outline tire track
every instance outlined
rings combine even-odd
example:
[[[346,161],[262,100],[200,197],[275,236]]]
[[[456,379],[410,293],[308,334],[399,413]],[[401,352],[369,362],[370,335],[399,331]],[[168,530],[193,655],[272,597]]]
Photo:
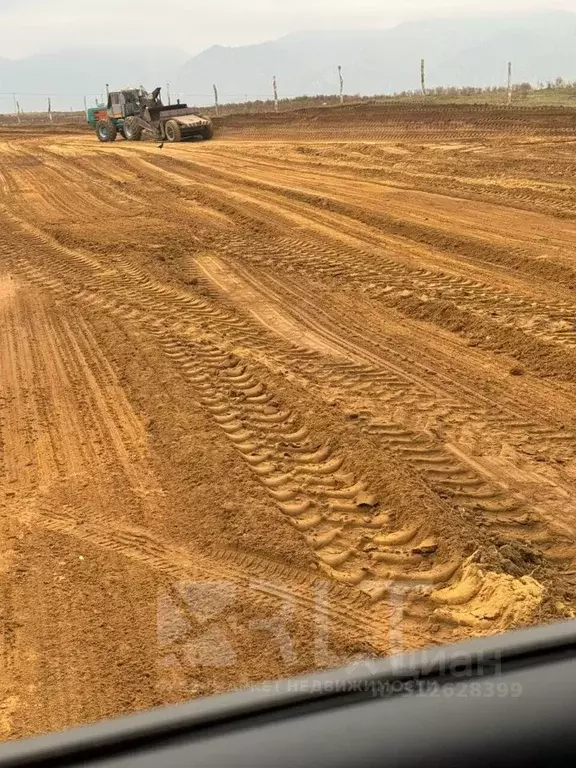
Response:
[[[510,494],[509,488],[517,478],[516,472],[507,477],[503,468],[493,474],[472,460],[467,460],[465,452],[434,440],[428,430],[412,430],[398,420],[398,398],[408,408],[423,412],[427,420],[434,411],[464,424],[469,429],[471,420],[477,420],[479,433],[489,425],[498,429],[497,440],[508,440],[511,430],[523,435],[528,442],[538,441],[548,445],[556,440],[568,451],[573,448],[574,438],[569,434],[524,421],[511,411],[498,412],[494,404],[472,392],[467,393],[477,409],[471,409],[471,402],[452,403],[438,385],[432,386],[420,377],[410,376],[378,354],[371,353],[361,346],[363,336],[356,335],[353,342],[350,333],[355,323],[349,318],[339,318],[322,310],[304,290],[283,279],[269,276],[266,281],[274,287],[274,292],[237,265],[225,267],[213,257],[205,257],[199,263],[204,272],[220,288],[231,290],[236,301],[246,306],[251,306],[255,296],[266,297],[281,317],[292,316],[309,332],[307,339],[312,339],[312,348],[329,350],[347,362],[309,360],[304,363],[293,360],[291,368],[302,368],[305,374],[336,390],[345,388],[347,392],[357,396],[359,405],[352,414],[367,432],[400,453],[423,473],[427,481],[441,496],[479,512],[496,514],[500,522],[524,527],[527,523],[525,497]],[[566,504],[566,495],[563,491],[550,505],[552,510],[546,516],[553,519],[558,507]],[[390,390],[398,392],[391,409],[386,409]],[[542,476],[529,477],[529,484],[548,484]],[[245,283],[239,285],[232,276],[235,271]]]
[[[282,155],[282,163],[278,162],[280,150],[275,145],[266,152],[262,146],[256,153],[251,148],[251,167],[257,164],[269,169],[292,171],[297,168],[309,170],[311,164],[326,177],[332,176],[340,180],[358,181],[358,177],[368,179],[373,183],[409,190],[415,190],[480,202],[486,202],[509,208],[546,213],[551,216],[574,218],[574,206],[570,192],[545,187],[546,196],[540,195],[529,178],[523,186],[503,189],[499,186],[502,173],[502,166],[508,146],[498,145],[499,158],[493,180],[465,176],[464,158],[468,158],[472,152],[466,144],[464,151],[457,153],[458,164],[449,168],[449,172],[441,173],[435,164],[424,161],[419,153],[412,151],[409,142],[401,150],[409,160],[400,160],[396,144],[391,143],[381,151],[377,145],[367,144],[367,154],[358,151],[358,142],[343,142],[334,149],[330,144],[319,149],[295,143],[287,145],[291,151]],[[244,145],[226,146],[225,156],[243,158]],[[561,166],[557,175],[569,182],[573,176],[570,165]],[[481,145],[482,155],[482,171],[486,166],[486,152],[494,148]],[[381,164],[373,163],[376,157]],[[434,152],[434,146],[427,147]],[[385,182],[381,181],[385,172]]]
[[[374,528],[374,519],[368,514],[375,503],[361,504],[363,485],[359,481],[337,472],[345,461],[327,446],[320,446],[309,439],[304,427],[296,423],[296,415],[268,404],[278,398],[246,368],[238,372],[233,368],[241,363],[238,359],[229,364],[233,373],[219,370],[225,366],[228,355],[217,347],[208,345],[206,349],[178,339],[173,340],[155,325],[152,330],[170,357],[180,364],[189,380],[198,387],[200,402],[214,414],[213,418],[262,483],[273,501],[299,531],[311,531],[330,542],[320,548],[316,537],[310,541],[315,546],[320,567],[335,580],[355,585],[367,581],[365,588],[368,593],[374,592],[374,583],[390,576],[391,571],[374,568],[374,556],[355,547],[364,537],[370,539],[390,522],[390,517],[383,515]],[[132,299],[151,313],[170,315],[150,299],[143,303],[134,290],[134,281],[131,281]],[[432,584],[455,571],[457,563],[426,574]],[[399,570],[392,575],[398,578],[409,579],[409,574]],[[350,528],[352,532],[347,536],[335,529]],[[426,575],[419,572],[418,580]]]
[[[387,439],[391,442],[397,444],[412,440],[416,445],[413,447],[418,448],[417,444],[422,442],[421,436],[417,435],[410,438],[406,436],[410,433],[402,434],[398,434],[399,428],[397,424],[393,424],[391,428],[387,432],[385,424],[377,424],[372,427],[368,426],[374,433],[380,433],[381,439]],[[241,327],[235,319],[229,317],[225,320],[229,327],[226,331],[233,328],[243,336],[245,342],[248,337],[250,342],[257,346],[257,341],[254,333],[248,332],[245,326]],[[448,478],[448,482],[442,490],[444,491],[448,490],[450,496],[454,496],[454,490],[452,486],[456,486],[460,483],[468,484],[471,487],[474,483],[474,478],[462,476],[461,472],[456,471],[454,475],[460,475],[459,479],[455,478]],[[565,434],[557,434],[555,435],[553,431],[544,429],[539,435],[540,438],[550,441],[553,438],[559,439],[565,444],[570,440],[570,436]],[[201,302],[196,306],[207,312],[212,322],[216,319],[223,320],[224,316],[221,310],[213,310],[207,311],[205,304]],[[520,421],[517,426],[508,416],[505,425],[508,431],[515,426],[519,429],[523,430],[527,426]],[[176,301],[180,306],[187,304],[190,306],[190,298],[180,295]],[[444,456],[445,464],[454,466],[454,458]],[[170,292],[165,288],[159,288],[161,297],[165,297]],[[144,306],[148,306],[152,310],[152,305],[148,304],[143,300]],[[137,272],[132,270],[131,275],[138,276]],[[416,393],[416,397],[420,397],[421,393]],[[532,427],[532,431],[536,432],[536,428]],[[125,289],[129,290],[127,284]],[[436,477],[440,474],[436,472]],[[440,461],[439,455],[437,460]],[[434,473],[427,473],[430,475]]]
[[[378,611],[366,595],[355,593],[332,581],[293,569],[285,564],[269,561],[253,554],[215,547],[211,553],[189,552],[155,536],[147,529],[121,524],[117,519],[107,516],[95,524],[90,521],[90,516],[70,507],[57,509],[42,507],[35,511],[39,525],[51,531],[78,539],[142,564],[156,573],[168,578],[170,583],[195,581],[208,583],[226,580],[239,589],[257,604],[274,605],[278,600],[298,605],[315,613],[324,620],[334,624],[338,631],[345,631],[357,642],[371,644],[377,654],[385,652],[388,645],[388,628],[390,609],[383,604]],[[426,638],[416,626],[410,626],[410,637],[416,646]]]
[[[425,526],[416,524],[406,529],[394,529],[389,514],[368,514],[379,502],[360,486],[361,481],[348,474],[338,474],[345,460],[327,445],[320,445],[308,439],[307,431],[296,417],[276,404],[279,398],[262,383],[239,358],[210,343],[202,345],[176,337],[158,327],[158,321],[150,327],[169,356],[175,360],[198,389],[200,403],[211,411],[216,422],[266,488],[273,500],[295,527],[309,535],[309,544],[315,551],[319,568],[334,581],[356,587],[377,601],[389,596],[390,584],[405,583],[434,594],[436,603],[445,601],[437,586],[446,583],[459,583],[465,563],[460,559],[442,562],[442,543],[431,542]],[[150,297],[144,303],[131,279],[131,301],[145,307],[147,313],[102,299],[102,306],[120,313],[123,317],[142,322],[148,313],[162,316],[161,324],[164,328],[172,313]],[[67,280],[60,283],[59,291],[70,292],[71,265],[66,261],[62,265]],[[105,282],[113,282],[108,270],[103,281],[107,296],[113,296],[113,290]],[[479,582],[477,591],[469,590],[472,600],[480,593],[483,582]],[[449,608],[444,608],[443,621],[451,616]],[[500,620],[502,612],[498,611],[494,621]],[[176,319],[171,329],[180,327]],[[45,281],[39,272],[36,279]],[[435,564],[437,551],[441,559]],[[49,287],[56,288],[51,278]]]
[[[576,467],[573,370],[571,199],[573,157],[567,141],[568,115],[516,110],[392,109],[383,125],[381,107],[363,124],[367,136],[390,136],[386,142],[343,137],[342,110],[320,111],[329,124],[302,114],[298,127],[284,115],[261,117],[257,135],[276,125],[287,141],[245,142],[246,118],[233,116],[225,129],[236,139],[195,146],[99,145],[93,137],[31,136],[0,142],[0,327],[5,343],[0,346],[0,582],[4,603],[2,648],[8,680],[0,724],[9,733],[52,728],[227,689],[234,685],[330,665],[330,653],[378,655],[567,616],[571,600]],[[237,605],[215,622],[194,604],[194,587],[216,584],[231,587]],[[266,645],[261,626],[287,619],[296,657]],[[226,635],[241,653],[228,669],[205,669],[205,655]],[[171,643],[162,644],[162,601],[171,603]],[[512,379],[510,352],[528,369],[525,378]],[[541,209],[540,215],[519,216],[513,205]],[[466,197],[491,199],[491,206],[464,203]],[[480,345],[469,351],[458,334]]]
[[[379,233],[383,231],[436,249],[444,242],[450,252],[466,253],[467,249],[489,255],[490,246],[477,240],[450,237],[439,230],[406,223],[394,218],[362,211],[333,197],[324,197],[267,182],[256,181],[251,177],[194,160],[192,167],[211,172],[210,185],[215,185],[225,197],[238,198],[238,186],[247,187],[263,194],[247,197],[252,204],[262,205],[264,199],[271,202],[265,207],[276,215],[285,211],[297,216],[303,224],[320,225],[323,238],[338,238],[337,233],[347,232],[345,239],[351,249],[332,249],[338,264],[331,263],[325,245],[315,248],[304,241],[289,243],[292,267],[301,266],[304,271],[315,264],[319,271],[334,277],[347,277],[357,290],[371,285],[371,295],[381,298],[381,290],[424,294],[428,303],[447,301],[481,317],[487,316],[499,325],[519,330],[547,342],[565,345],[572,348],[576,346],[576,303],[566,301],[537,305],[533,298],[496,290],[488,284],[425,267],[414,268],[385,256],[382,251],[367,247],[369,243],[391,244]],[[550,277],[559,278],[558,267],[533,261],[540,274],[548,266]],[[509,251],[492,247],[497,260],[509,260]],[[378,267],[367,266],[376,255],[378,259]],[[157,160],[150,164],[163,168],[166,162]],[[234,178],[234,192],[230,191],[227,182]],[[571,284],[575,276],[568,272],[565,279]],[[186,163],[180,163],[178,168],[186,174]],[[281,254],[268,252],[270,260]],[[531,261],[524,258],[523,267],[530,265]],[[243,243],[237,251],[246,254]],[[330,210],[329,215],[322,210],[327,206]]]

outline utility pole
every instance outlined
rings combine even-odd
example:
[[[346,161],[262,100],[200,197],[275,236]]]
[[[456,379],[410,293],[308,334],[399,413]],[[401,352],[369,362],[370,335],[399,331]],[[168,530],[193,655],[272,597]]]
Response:
[[[48,113],[49,121],[53,123],[52,107],[51,103],[51,99],[49,96],[48,101]]]
[[[172,105],[171,104],[170,84],[170,83],[171,82],[167,82],[167,92],[168,106]]]
[[[216,84],[213,84],[214,99],[215,111],[215,115],[218,116],[219,110],[218,92]]]
[[[423,57],[421,60],[421,91],[423,96],[426,96],[426,89],[425,68],[425,60]]]
[[[512,63],[510,60],[508,63],[508,71],[507,94],[507,104],[511,106],[512,100]]]
[[[84,97],[84,109],[86,116],[88,111],[87,104],[87,99],[85,95]]]
[[[274,104],[274,108],[277,113],[279,109],[278,102],[277,82],[275,74],[273,77],[273,82]]]
[[[341,65],[338,65],[339,84],[339,88],[340,104],[342,105],[344,101],[343,90],[344,85],[342,73],[342,69]]]

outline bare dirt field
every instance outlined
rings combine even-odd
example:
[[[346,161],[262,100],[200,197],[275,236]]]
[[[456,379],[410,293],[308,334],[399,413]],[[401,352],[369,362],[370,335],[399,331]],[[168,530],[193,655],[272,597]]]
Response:
[[[1,739],[17,738],[377,655],[573,616],[575,583],[576,477],[576,122],[570,110],[402,109],[393,114],[367,110],[221,120],[215,141],[158,147],[153,142],[100,144],[94,136],[0,131],[0,557]]]

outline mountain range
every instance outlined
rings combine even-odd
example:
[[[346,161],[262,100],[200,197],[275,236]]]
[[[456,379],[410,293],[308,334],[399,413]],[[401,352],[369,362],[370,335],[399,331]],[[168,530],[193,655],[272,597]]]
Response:
[[[558,11],[498,16],[464,17],[407,22],[390,29],[334,31],[305,31],[254,45],[231,47],[215,45],[190,58],[184,51],[163,47],[92,48],[72,49],[15,60],[0,59],[0,101],[0,111],[12,111],[12,93],[18,93],[23,109],[30,110],[44,106],[47,94],[53,94],[53,108],[80,107],[83,93],[92,100],[103,91],[106,81],[115,87],[142,83],[150,87],[170,81],[174,98],[178,95],[191,104],[204,105],[212,102],[212,85],[217,84],[221,102],[271,97],[272,75],[276,75],[280,97],[336,93],[338,89],[338,65],[342,66],[345,93],[367,95],[419,89],[420,80],[420,58],[426,58],[427,86],[450,85],[503,85],[506,80],[507,61],[513,61],[513,82],[544,82],[560,76],[567,80],[576,80],[576,14]]]
[[[337,64],[342,65],[346,93],[364,95],[389,93],[420,88],[420,58],[426,59],[428,85],[497,85],[506,81],[508,60],[512,60],[514,81],[536,83],[561,76],[567,79],[576,78],[576,14],[559,12],[499,17],[444,19],[405,23],[392,29],[339,32],[307,32],[289,35],[272,42],[234,48],[212,47],[187,62],[180,71],[180,88],[193,94],[208,94],[213,82],[217,83],[224,100],[271,95],[271,75],[277,75],[279,95],[289,96],[338,92]]]
[[[160,46],[154,47],[127,46],[121,49],[111,47],[85,46],[55,52],[39,54],[17,60],[0,59],[0,113],[13,111],[13,93],[17,95],[23,111],[46,109],[48,96],[52,96],[52,107],[59,110],[82,109],[84,95],[90,105],[105,92],[106,83],[117,88],[134,85],[165,84],[167,80],[175,80],[181,67],[189,57],[185,51]]]

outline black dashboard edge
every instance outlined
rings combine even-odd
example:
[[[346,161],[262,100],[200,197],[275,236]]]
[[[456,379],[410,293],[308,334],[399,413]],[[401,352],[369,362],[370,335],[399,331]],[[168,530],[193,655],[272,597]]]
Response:
[[[168,741],[184,734],[191,736],[223,724],[247,720],[277,710],[288,710],[306,703],[330,706],[336,700],[346,703],[352,699],[371,697],[370,686],[378,682],[417,679],[450,679],[454,672],[466,665],[469,676],[499,675],[503,670],[518,669],[560,658],[576,657],[576,621],[569,621],[472,640],[466,642],[397,655],[342,669],[315,673],[297,678],[256,685],[252,688],[200,699],[176,706],[164,707],[110,721],[0,746],[0,768],[12,768],[28,766],[85,764],[133,749],[143,749],[148,744]]]

